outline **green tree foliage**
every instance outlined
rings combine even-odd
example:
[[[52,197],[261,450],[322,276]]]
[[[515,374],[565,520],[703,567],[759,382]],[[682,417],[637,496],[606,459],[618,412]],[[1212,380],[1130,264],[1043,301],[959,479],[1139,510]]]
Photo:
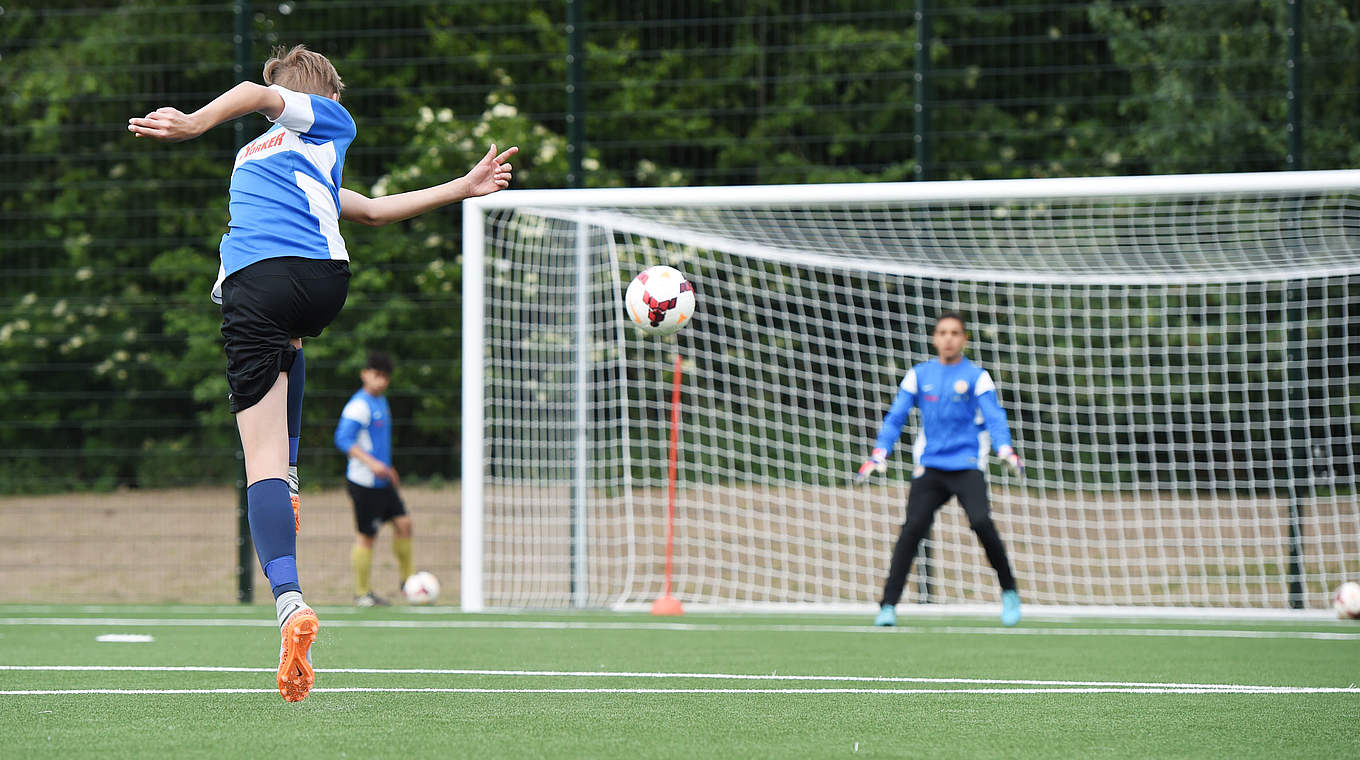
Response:
[[[0,20],[0,452],[0,491],[188,483],[234,476],[235,430],[225,409],[218,311],[207,299],[227,218],[226,179],[237,142],[267,128],[258,116],[173,147],[134,140],[125,130],[127,118],[167,104],[190,111],[235,83],[232,5],[176,0],[54,0],[41,4],[6,4]],[[933,177],[969,178],[1282,168],[1285,143],[1285,4],[1264,2],[979,4],[965,0],[935,0],[929,50]],[[585,2],[587,186],[902,180],[914,176],[915,4],[866,0],[704,0],[650,4]],[[252,4],[253,49],[244,76],[255,80],[271,45],[304,42],[332,57],[348,85],[344,100],[360,128],[346,161],[345,186],[374,196],[459,177],[493,142],[518,145],[515,187],[561,187],[567,177],[564,3],[394,0],[370,5],[290,0]],[[456,475],[461,328],[460,213],[453,207],[385,228],[344,227],[355,270],[348,307],[325,337],[310,344],[304,466],[316,482],[339,474],[342,460],[329,444],[334,422],[368,349],[387,348],[399,362],[392,394],[398,444],[412,476]],[[1350,58],[1359,45],[1354,7],[1338,0],[1306,3],[1304,139],[1309,168],[1360,166],[1360,146],[1351,127],[1360,85]]]
[[[1202,2],[1141,5],[1099,0],[1091,5],[1090,16],[1094,28],[1109,35],[1108,45],[1114,61],[1128,73],[1132,91],[1119,103],[1120,116],[1139,126],[1113,142],[1111,147],[1126,156],[1136,156],[1154,173],[1282,170],[1287,168],[1288,126],[1288,33],[1288,4],[1275,2]],[[1355,4],[1335,0],[1311,0],[1304,4],[1303,100],[1305,155],[1319,157],[1309,169],[1357,165],[1360,153],[1350,129],[1338,128],[1360,105],[1360,89],[1352,59],[1360,44]]]
[[[4,277],[0,277],[0,405],[6,423],[0,427],[0,447],[17,454],[0,460],[0,490],[37,490],[78,484],[109,486],[130,481],[140,470],[156,483],[158,469],[204,476],[217,473],[195,458],[199,448],[221,444],[222,435],[197,429],[198,404],[184,393],[183,373],[204,371],[188,344],[195,331],[182,329],[166,306],[187,289],[205,297],[214,267],[211,243],[225,225],[225,207],[197,207],[183,203],[203,191],[208,168],[221,169],[217,152],[230,147],[230,134],[209,136],[196,149],[177,156],[174,173],[158,172],[165,152],[136,144],[122,127],[131,114],[151,109],[149,91],[199,92],[221,80],[220,73],[201,66],[165,66],[162,61],[166,40],[181,39],[174,7],[136,4],[95,13],[80,13],[64,4],[38,11],[7,9],[0,92],[5,104],[5,168],[0,204]],[[220,37],[193,40],[204,59],[228,59],[230,42]]]

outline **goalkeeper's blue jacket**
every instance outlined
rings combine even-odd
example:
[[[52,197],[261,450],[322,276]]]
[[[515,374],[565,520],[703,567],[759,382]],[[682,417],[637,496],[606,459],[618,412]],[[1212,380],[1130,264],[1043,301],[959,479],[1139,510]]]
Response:
[[[957,364],[945,365],[934,359],[913,367],[902,380],[897,394],[880,427],[875,446],[891,453],[913,406],[920,409],[920,427],[912,452],[919,476],[922,467],[950,471],[985,469],[988,450],[993,444],[998,450],[1012,444],[1006,414],[999,404],[993,381],[989,373],[964,356]]]

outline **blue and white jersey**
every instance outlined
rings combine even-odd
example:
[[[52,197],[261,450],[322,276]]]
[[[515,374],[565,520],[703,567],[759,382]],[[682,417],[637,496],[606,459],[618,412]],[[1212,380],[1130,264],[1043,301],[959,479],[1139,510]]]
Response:
[[[222,280],[239,270],[262,259],[288,256],[349,261],[347,250],[339,230],[339,191],[345,153],[356,134],[355,122],[346,109],[328,97],[294,92],[273,84],[269,87],[283,96],[284,108],[273,127],[238,151],[230,183],[229,230],[222,238],[219,275],[212,292],[213,301],[220,303]]]
[[[951,471],[985,469],[988,450],[993,443],[998,451],[1011,443],[1006,413],[999,405],[994,383],[989,373],[963,356],[957,364],[942,365],[937,358],[913,367],[904,378],[880,429],[875,446],[891,453],[912,408],[920,409],[920,427],[913,449],[918,476],[922,467]]]
[[[346,454],[357,443],[363,450],[388,466],[392,466],[391,425],[390,411],[385,397],[373,397],[361,389],[354,394],[344,408],[334,435],[335,446]],[[348,460],[346,478],[357,485],[373,488],[382,488],[389,485],[389,481],[377,477],[369,466],[361,459],[351,456]]]

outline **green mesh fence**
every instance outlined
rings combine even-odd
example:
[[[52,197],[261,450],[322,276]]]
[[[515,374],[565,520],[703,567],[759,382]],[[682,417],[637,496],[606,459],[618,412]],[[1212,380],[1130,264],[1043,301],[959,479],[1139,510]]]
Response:
[[[121,494],[160,529],[129,527],[127,541],[158,529],[171,544],[198,535],[205,547],[190,553],[215,577],[210,590],[167,590],[165,598],[230,598],[234,556],[231,488],[239,472],[234,424],[226,411],[218,310],[207,298],[226,221],[226,187],[235,146],[266,128],[261,117],[248,117],[180,145],[145,144],[125,132],[127,118],[163,106],[194,110],[243,77],[257,81],[271,46],[303,42],[333,59],[347,85],[343,100],[360,126],[343,175],[346,187],[371,195],[421,187],[462,174],[491,143],[518,145],[516,188],[872,181],[1345,168],[1360,165],[1353,124],[1360,98],[1356,7],[1347,2],[1035,2],[1031,3],[723,0],[531,2],[355,0],[232,3],[84,2],[4,3],[0,10],[0,495],[0,520],[37,554],[0,559],[1,594],[104,595],[83,552],[100,552],[111,528],[91,520],[99,505],[63,493]],[[429,488],[430,509],[456,509],[460,378],[459,211],[453,207],[389,228],[344,227],[355,271],[348,307],[329,331],[308,346],[308,390],[302,460],[304,488],[334,513],[329,556],[343,577],[347,503],[333,490],[342,483],[343,459],[329,439],[368,348],[386,348],[399,365],[391,393],[398,462],[411,488]],[[454,573],[456,519],[426,533],[432,567]],[[206,488],[228,523],[203,528],[178,507]],[[47,583],[38,563],[72,568],[73,577]],[[573,35],[584,56],[578,68],[567,63]],[[159,496],[165,488],[196,489],[180,499]],[[116,512],[110,523],[141,525]],[[144,558],[161,550],[131,545]]]

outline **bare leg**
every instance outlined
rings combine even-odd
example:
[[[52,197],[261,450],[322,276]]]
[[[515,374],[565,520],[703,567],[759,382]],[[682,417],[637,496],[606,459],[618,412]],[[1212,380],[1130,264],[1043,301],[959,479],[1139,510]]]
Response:
[[[288,376],[281,373],[270,391],[255,405],[238,413],[236,419],[245,457],[247,486],[272,478],[286,479],[288,467],[288,443],[286,409]]]

